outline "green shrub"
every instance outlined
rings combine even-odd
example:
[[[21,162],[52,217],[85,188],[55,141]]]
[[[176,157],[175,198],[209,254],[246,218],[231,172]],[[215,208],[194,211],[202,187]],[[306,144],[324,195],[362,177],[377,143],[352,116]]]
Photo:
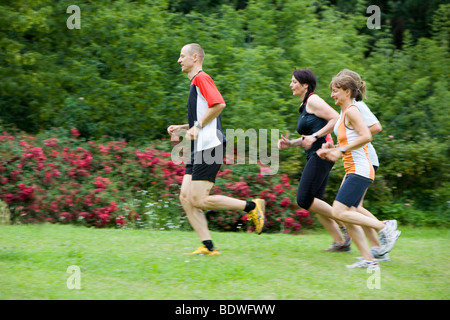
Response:
[[[0,152],[2,159],[0,170],[0,198],[7,203],[11,211],[11,222],[16,223],[37,223],[41,222],[78,224],[99,227],[128,227],[160,230],[179,229],[190,229],[179,201],[180,186],[184,175],[184,165],[177,165],[171,161],[171,155],[167,150],[174,146],[167,140],[159,141],[160,150],[152,147],[140,148],[123,141],[108,140],[106,136],[102,141],[87,141],[80,139],[78,130],[57,129],[35,136],[18,133],[12,135],[4,131],[0,138]],[[256,197],[265,199],[268,221],[266,232],[300,232],[301,228],[310,226],[314,223],[307,210],[301,210],[292,201],[295,197],[294,189],[291,185],[287,175],[264,176],[260,172],[265,166],[225,165],[223,171],[219,172],[217,182],[214,188],[215,193],[248,200]],[[236,226],[241,225],[243,230],[253,230],[247,222],[245,212],[232,212],[220,211],[210,219],[211,229],[222,230],[236,230]]]

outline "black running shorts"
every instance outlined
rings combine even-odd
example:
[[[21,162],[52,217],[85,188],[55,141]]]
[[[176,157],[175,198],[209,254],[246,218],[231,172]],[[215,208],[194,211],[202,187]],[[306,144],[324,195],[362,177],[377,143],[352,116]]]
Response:
[[[192,174],[192,180],[204,180],[209,181],[214,183],[217,174],[223,162],[225,148],[224,143],[218,146],[213,148],[191,153],[191,158],[190,163],[187,163],[186,166],[185,174]]]
[[[370,185],[374,181],[370,179],[359,175],[353,174],[348,174],[339,190],[335,200],[349,207],[355,207],[357,208],[360,203],[363,196],[364,196],[365,192]]]

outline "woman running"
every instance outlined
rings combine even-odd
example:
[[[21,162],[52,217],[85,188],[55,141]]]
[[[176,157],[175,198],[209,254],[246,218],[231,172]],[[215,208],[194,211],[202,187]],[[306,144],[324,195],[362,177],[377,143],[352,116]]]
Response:
[[[334,128],[334,132],[337,136],[338,146],[333,147],[326,143],[317,153],[320,158],[335,162],[342,156],[346,175],[333,204],[333,217],[345,223],[349,233],[362,255],[362,259],[349,267],[378,267],[365,239],[364,232],[357,226],[373,228],[379,232],[381,245],[377,254],[383,255],[392,250],[400,233],[397,229],[397,224],[395,220],[391,220],[384,222],[380,221],[373,216],[369,217],[356,211],[368,187],[373,181],[375,177],[374,169],[369,159],[367,148],[367,143],[372,140],[371,132],[365,123],[360,111],[353,103],[353,99],[361,101],[365,92],[365,82],[345,74],[334,77],[330,84],[331,96],[341,108],[341,114]]]
[[[298,139],[288,140],[288,136],[282,136],[278,143],[279,149],[285,149],[291,147],[301,147],[305,148],[306,163],[299,182],[297,194],[297,203],[300,207],[317,214],[319,220],[332,237],[336,248],[349,248],[350,244],[348,239],[344,239],[336,222],[332,218],[332,207],[323,200],[324,193],[328,180],[329,174],[334,164],[335,163],[319,158],[315,151],[321,148],[322,144],[326,142],[326,137],[333,129],[339,115],[336,111],[314,92],[316,85],[316,78],[313,72],[307,69],[300,69],[293,72],[290,86],[294,95],[300,98],[302,103],[299,109],[299,116],[296,130],[301,135]]]

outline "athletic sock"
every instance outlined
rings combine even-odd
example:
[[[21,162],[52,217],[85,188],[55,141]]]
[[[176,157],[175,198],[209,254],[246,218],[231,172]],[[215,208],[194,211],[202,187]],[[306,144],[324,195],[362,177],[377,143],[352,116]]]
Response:
[[[246,202],[246,206],[244,210],[244,211],[248,213],[249,212],[255,209],[256,205],[256,203],[252,201],[248,201]]]
[[[204,241],[203,242],[203,243],[209,251],[213,251],[214,248],[212,240],[206,240]]]

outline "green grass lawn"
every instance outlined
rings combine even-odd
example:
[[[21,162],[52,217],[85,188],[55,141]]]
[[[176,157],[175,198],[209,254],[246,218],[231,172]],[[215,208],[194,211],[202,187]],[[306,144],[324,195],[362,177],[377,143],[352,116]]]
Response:
[[[381,263],[380,279],[381,289],[368,289],[367,281],[373,274],[364,269],[350,270],[344,266],[354,262],[358,252],[352,244],[352,253],[326,253],[319,250],[329,246],[332,240],[325,232],[319,231],[297,236],[282,234],[213,233],[213,238],[222,255],[214,257],[186,255],[201,244],[194,232],[100,229],[59,225],[0,225],[0,299],[152,299],[173,300],[186,299],[201,300],[322,299],[450,299],[449,244],[450,230],[401,227],[402,235],[390,255],[393,261]],[[80,267],[81,289],[69,289],[66,284],[71,274],[67,273],[67,268],[73,265]]]

